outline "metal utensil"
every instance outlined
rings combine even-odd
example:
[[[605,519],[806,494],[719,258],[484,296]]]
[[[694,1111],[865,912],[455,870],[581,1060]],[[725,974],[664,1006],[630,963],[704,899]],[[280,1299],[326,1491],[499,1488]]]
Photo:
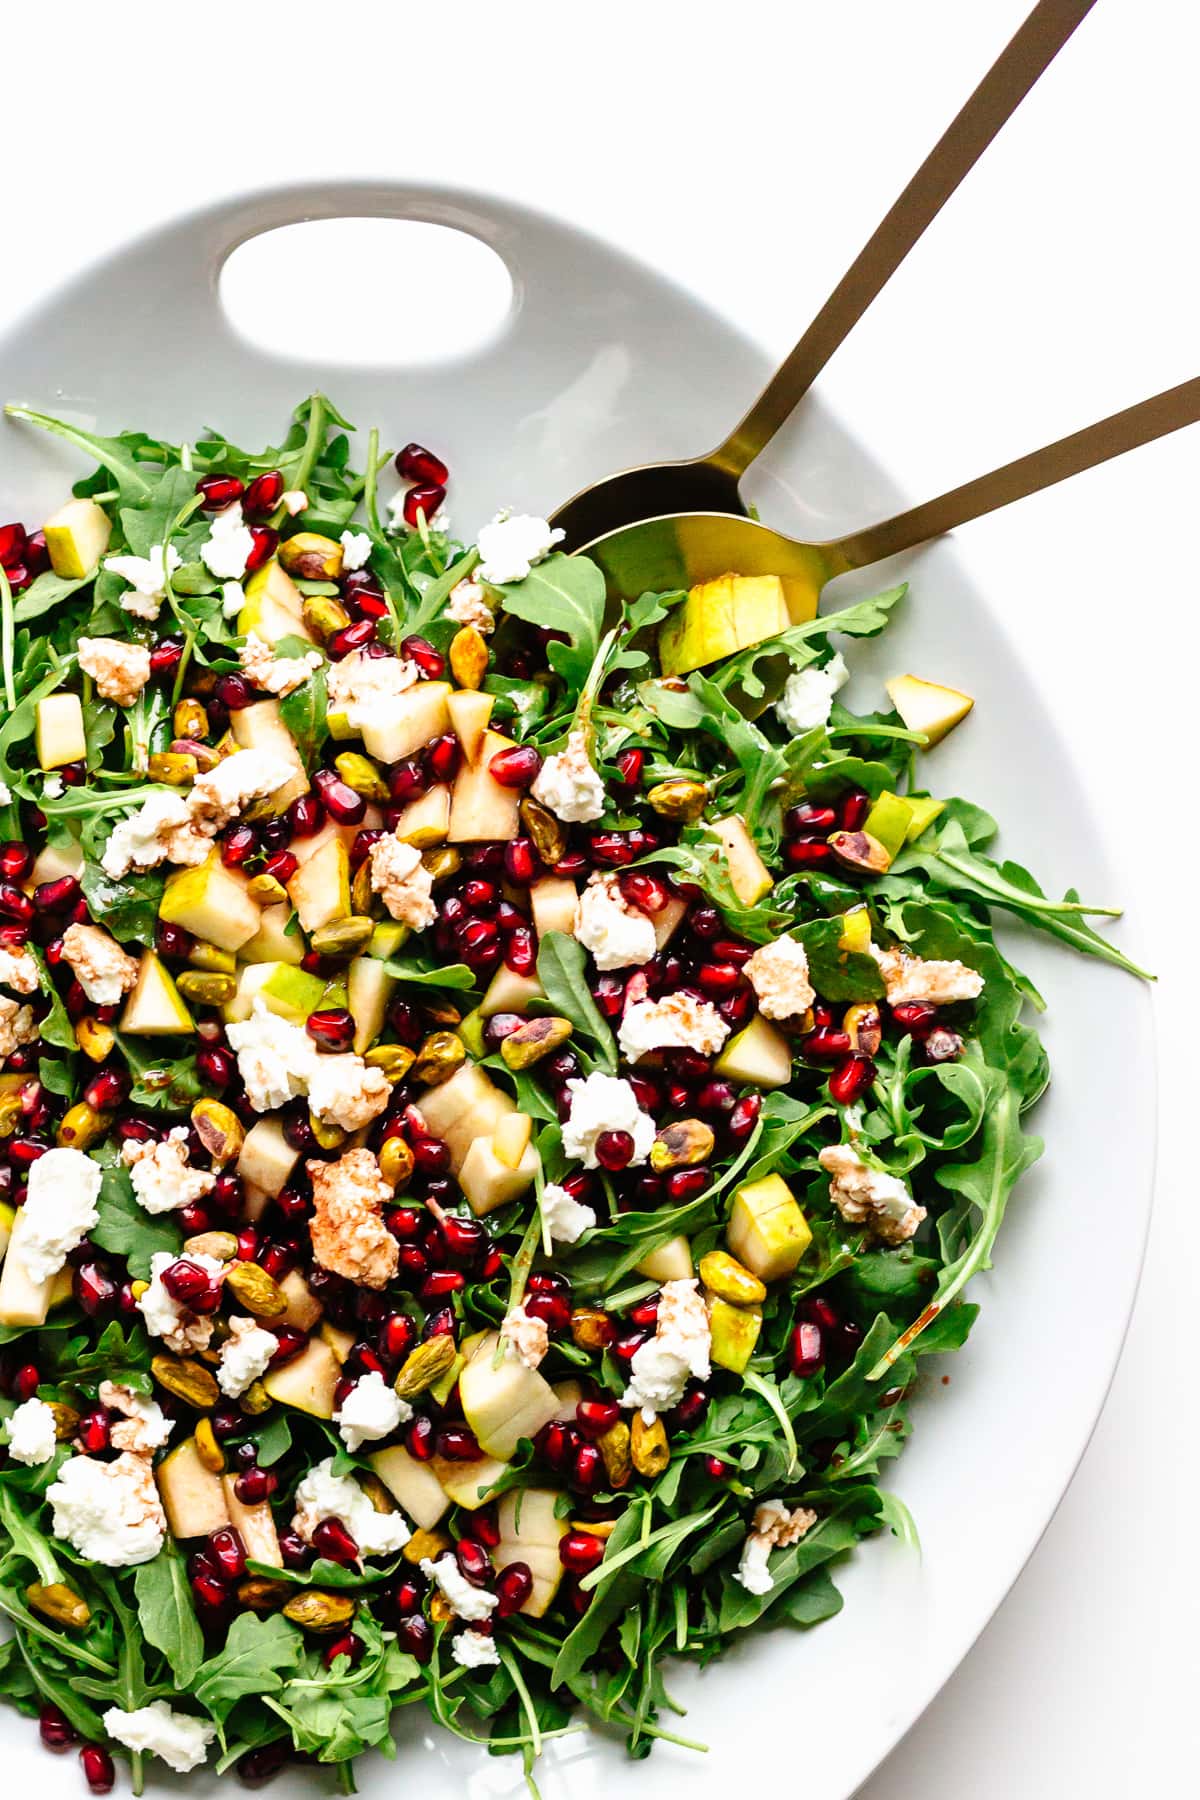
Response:
[[[841,343],[1094,4],[1096,0],[1040,0],[893,205],[779,370],[724,442],[704,456],[682,461],[649,464],[616,473],[580,491],[556,512],[551,522],[565,530],[565,548],[572,550],[628,523],[669,513],[716,512],[745,515],[739,491],[740,478],[798,404]]]
[[[581,548],[604,570],[610,593],[627,596],[647,591],[671,591],[733,571],[747,575],[773,574],[783,578],[793,623],[814,616],[822,587],[837,575],[881,561],[1200,419],[1200,376],[1176,386],[883,521],[832,541],[804,544],[757,521],[720,512],[679,514],[633,523]]]

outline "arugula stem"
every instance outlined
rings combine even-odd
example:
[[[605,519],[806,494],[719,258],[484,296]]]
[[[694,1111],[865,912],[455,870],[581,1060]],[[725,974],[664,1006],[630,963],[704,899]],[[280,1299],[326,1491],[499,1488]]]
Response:
[[[535,1708],[517,1658],[502,1641],[497,1646],[502,1665],[507,1669],[520,1701],[522,1709],[529,1723],[531,1748],[534,1756],[540,1756],[542,1751],[542,1738]]]
[[[4,687],[7,709],[10,714],[15,710],[17,703],[14,674],[14,620],[12,591],[6,571],[0,565],[0,654],[2,658]]]

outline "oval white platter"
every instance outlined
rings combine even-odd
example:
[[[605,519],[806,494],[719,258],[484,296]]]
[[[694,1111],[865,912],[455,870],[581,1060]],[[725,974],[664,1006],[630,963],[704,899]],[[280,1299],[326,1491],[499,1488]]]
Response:
[[[0,399],[21,401],[107,433],[136,426],[178,440],[210,424],[251,447],[279,438],[293,405],[318,386],[363,430],[378,423],[387,442],[427,441],[451,464],[454,529],[467,537],[501,505],[544,512],[591,478],[634,461],[694,453],[720,438],[768,372],[761,351],[677,287],[572,227],[487,196],[421,187],[341,183],[247,196],[193,215],[126,248],[61,291],[0,342]],[[842,1614],[807,1635],[783,1629],[748,1641],[702,1675],[681,1664],[669,1684],[688,1710],[678,1729],[710,1746],[703,1757],[662,1745],[643,1763],[592,1731],[551,1746],[537,1776],[544,1799],[601,1800],[617,1782],[629,1800],[686,1789],[697,1800],[780,1783],[812,1800],[846,1800],[908,1729],[959,1662],[1024,1564],[1067,1486],[1103,1403],[1132,1305],[1150,1208],[1155,1120],[1149,1004],[1132,977],[1010,932],[1005,942],[1051,1003],[1043,1024],[1055,1078],[1035,1117],[1048,1152],[1020,1186],[999,1241],[997,1268],[971,1290],[984,1307],[967,1348],[927,1373],[912,1440],[890,1477],[921,1531],[920,1558],[891,1540],[872,1540],[837,1575],[846,1600]],[[302,365],[256,351],[228,328],[217,297],[217,275],[229,250],[256,233],[303,218],[406,217],[454,226],[492,245],[513,274],[513,310],[497,338],[462,361],[409,369]],[[1120,904],[1121,879],[1105,858],[1079,770],[1022,672],[1037,647],[1009,641],[998,596],[970,586],[947,540],[835,587],[832,603],[908,578],[911,596],[883,640],[854,650],[851,704],[880,705],[883,676],[908,669],[975,694],[975,713],[928,761],[933,791],[965,793],[1000,817],[1002,850],[1029,866],[1051,893],[1075,883],[1087,898]],[[884,514],[902,497],[866,452],[813,400],[775,448],[756,490],[767,519],[811,539]],[[399,1726],[399,1765],[364,1758],[356,1769],[361,1793],[382,1796],[397,1779],[418,1781],[425,1800],[493,1800],[525,1792],[520,1765],[449,1738],[414,1707]],[[36,522],[83,470],[66,446],[9,423],[0,428],[1,512]],[[75,1800],[80,1780],[74,1759],[47,1759],[29,1722],[0,1711],[12,1779]],[[271,1790],[292,1800],[328,1784],[298,1771]],[[353,334],[353,283],[329,284]],[[326,283],[326,272],[297,270],[297,283]],[[216,1790],[213,1776],[195,1775],[190,1792]],[[155,1765],[151,1786],[176,1782]]]

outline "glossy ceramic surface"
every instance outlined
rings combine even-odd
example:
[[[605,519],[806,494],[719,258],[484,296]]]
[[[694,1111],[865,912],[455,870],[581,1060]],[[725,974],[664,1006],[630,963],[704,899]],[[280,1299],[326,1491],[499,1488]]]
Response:
[[[339,184],[224,203],[143,240],[81,277],[0,343],[0,394],[108,431],[134,425],[179,438],[209,423],[250,444],[276,436],[298,398],[318,385],[362,428],[378,422],[389,442],[428,441],[452,466],[451,513],[467,536],[502,503],[543,512],[605,471],[717,441],[761,383],[768,361],[733,329],[652,273],[570,227],[490,198],[430,189]],[[662,1746],[648,1762],[627,1763],[619,1746],[587,1733],[552,1746],[538,1777],[545,1800],[660,1796],[683,1784],[695,1799],[776,1785],[812,1800],[845,1800],[906,1730],[959,1661],[1024,1563],[1066,1486],[1104,1399],[1133,1298],[1150,1203],[1154,1117],[1149,1005],[1131,977],[1011,935],[1008,944],[1051,1002],[1044,1024],[1055,1080],[1036,1117],[1049,1153],[1021,1185],[1000,1240],[998,1268],[971,1290],[984,1309],[966,1351],[927,1372],[913,1440],[893,1476],[922,1533],[921,1558],[887,1541],[868,1543],[840,1573],[844,1612],[808,1636],[782,1631],[752,1639],[702,1676],[680,1666],[669,1685],[689,1711],[679,1729],[711,1746],[704,1758]],[[215,293],[221,259],[250,234],[303,217],[406,216],[455,225],[491,243],[513,272],[514,310],[497,340],[463,362],[408,370],[301,366],[255,353],[226,327]],[[1089,898],[1122,898],[1090,816],[1087,786],[1022,676],[1034,648],[1009,642],[998,596],[969,588],[949,541],[832,587],[827,605],[907,577],[912,597],[886,638],[855,652],[851,703],[878,704],[883,676],[907,669],[970,690],[979,702],[969,721],[929,759],[934,791],[967,793],[1006,822],[1003,848],[1035,869],[1049,892],[1076,883]],[[751,496],[779,527],[814,541],[889,513],[904,496],[814,400],[765,457]],[[364,1760],[356,1773],[364,1796],[417,1780],[424,1800],[492,1800],[525,1792],[520,1767],[446,1737],[415,1707],[400,1726],[400,1764]],[[81,468],[65,446],[8,424],[0,429],[4,507],[31,520],[49,510]],[[0,1712],[10,1777],[74,1799],[80,1790],[75,1759],[49,1760],[28,1721]],[[273,1785],[281,1800],[319,1791],[299,1774]],[[197,1776],[189,1792],[216,1790],[214,1778]]]

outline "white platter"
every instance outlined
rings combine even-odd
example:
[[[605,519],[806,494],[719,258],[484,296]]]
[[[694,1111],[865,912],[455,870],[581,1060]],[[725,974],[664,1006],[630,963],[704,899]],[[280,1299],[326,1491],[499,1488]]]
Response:
[[[295,402],[318,385],[363,429],[377,422],[388,442],[427,441],[451,464],[454,526],[467,535],[502,503],[544,511],[592,477],[629,462],[694,452],[720,437],[765,374],[764,358],[732,328],[659,277],[570,227],[488,197],[424,188],[342,183],[248,197],[203,211],[126,249],[63,290],[0,343],[0,394],[107,432],[136,426],[179,439],[210,423],[250,446],[278,437]],[[984,1308],[967,1349],[934,1365],[892,1483],[915,1515],[924,1547],[919,1559],[890,1541],[869,1542],[839,1574],[845,1610],[813,1633],[759,1636],[701,1676],[680,1666],[670,1685],[690,1710],[679,1729],[711,1746],[702,1758],[663,1746],[641,1764],[591,1733],[553,1747],[538,1775],[545,1799],[598,1800],[618,1781],[629,1800],[686,1789],[696,1800],[777,1782],[811,1800],[846,1800],[914,1721],[963,1656],[1022,1567],[1063,1493],[1103,1404],[1134,1296],[1150,1206],[1154,1134],[1153,1054],[1146,995],[1122,973],[1014,935],[1008,945],[1051,1002],[1044,1024],[1055,1080],[1035,1118],[1049,1151],[1021,1185],[1000,1240],[997,1269],[971,1289]],[[233,245],[277,224],[338,216],[407,217],[455,225],[494,246],[514,277],[513,313],[497,339],[462,362],[410,369],[306,366],[259,354],[228,329],[215,294],[218,269]],[[1120,875],[1106,863],[1073,758],[1021,672],[1024,649],[1008,640],[998,597],[969,586],[950,542],[839,585],[847,598],[906,576],[912,598],[884,640],[854,652],[852,702],[878,703],[882,676],[907,668],[973,692],[977,710],[928,763],[934,791],[965,793],[1002,819],[1004,851],[1030,866],[1050,893],[1075,883],[1087,897],[1119,904]],[[901,497],[864,451],[814,402],[773,453],[757,494],[770,521],[814,538],[888,511]],[[491,1800],[525,1791],[520,1766],[446,1738],[416,1708],[402,1717],[399,1765],[364,1758],[357,1771],[362,1794],[382,1795],[397,1779],[418,1781],[424,1800]],[[38,520],[82,469],[68,447],[9,424],[0,429],[3,515]],[[0,1711],[11,1779],[76,1800],[80,1781],[74,1759],[48,1760],[28,1722]],[[273,1784],[281,1800],[317,1791],[314,1777],[296,1773]],[[328,290],[353,331],[353,287],[333,277]],[[195,1776],[190,1792],[216,1790],[212,1777]]]

